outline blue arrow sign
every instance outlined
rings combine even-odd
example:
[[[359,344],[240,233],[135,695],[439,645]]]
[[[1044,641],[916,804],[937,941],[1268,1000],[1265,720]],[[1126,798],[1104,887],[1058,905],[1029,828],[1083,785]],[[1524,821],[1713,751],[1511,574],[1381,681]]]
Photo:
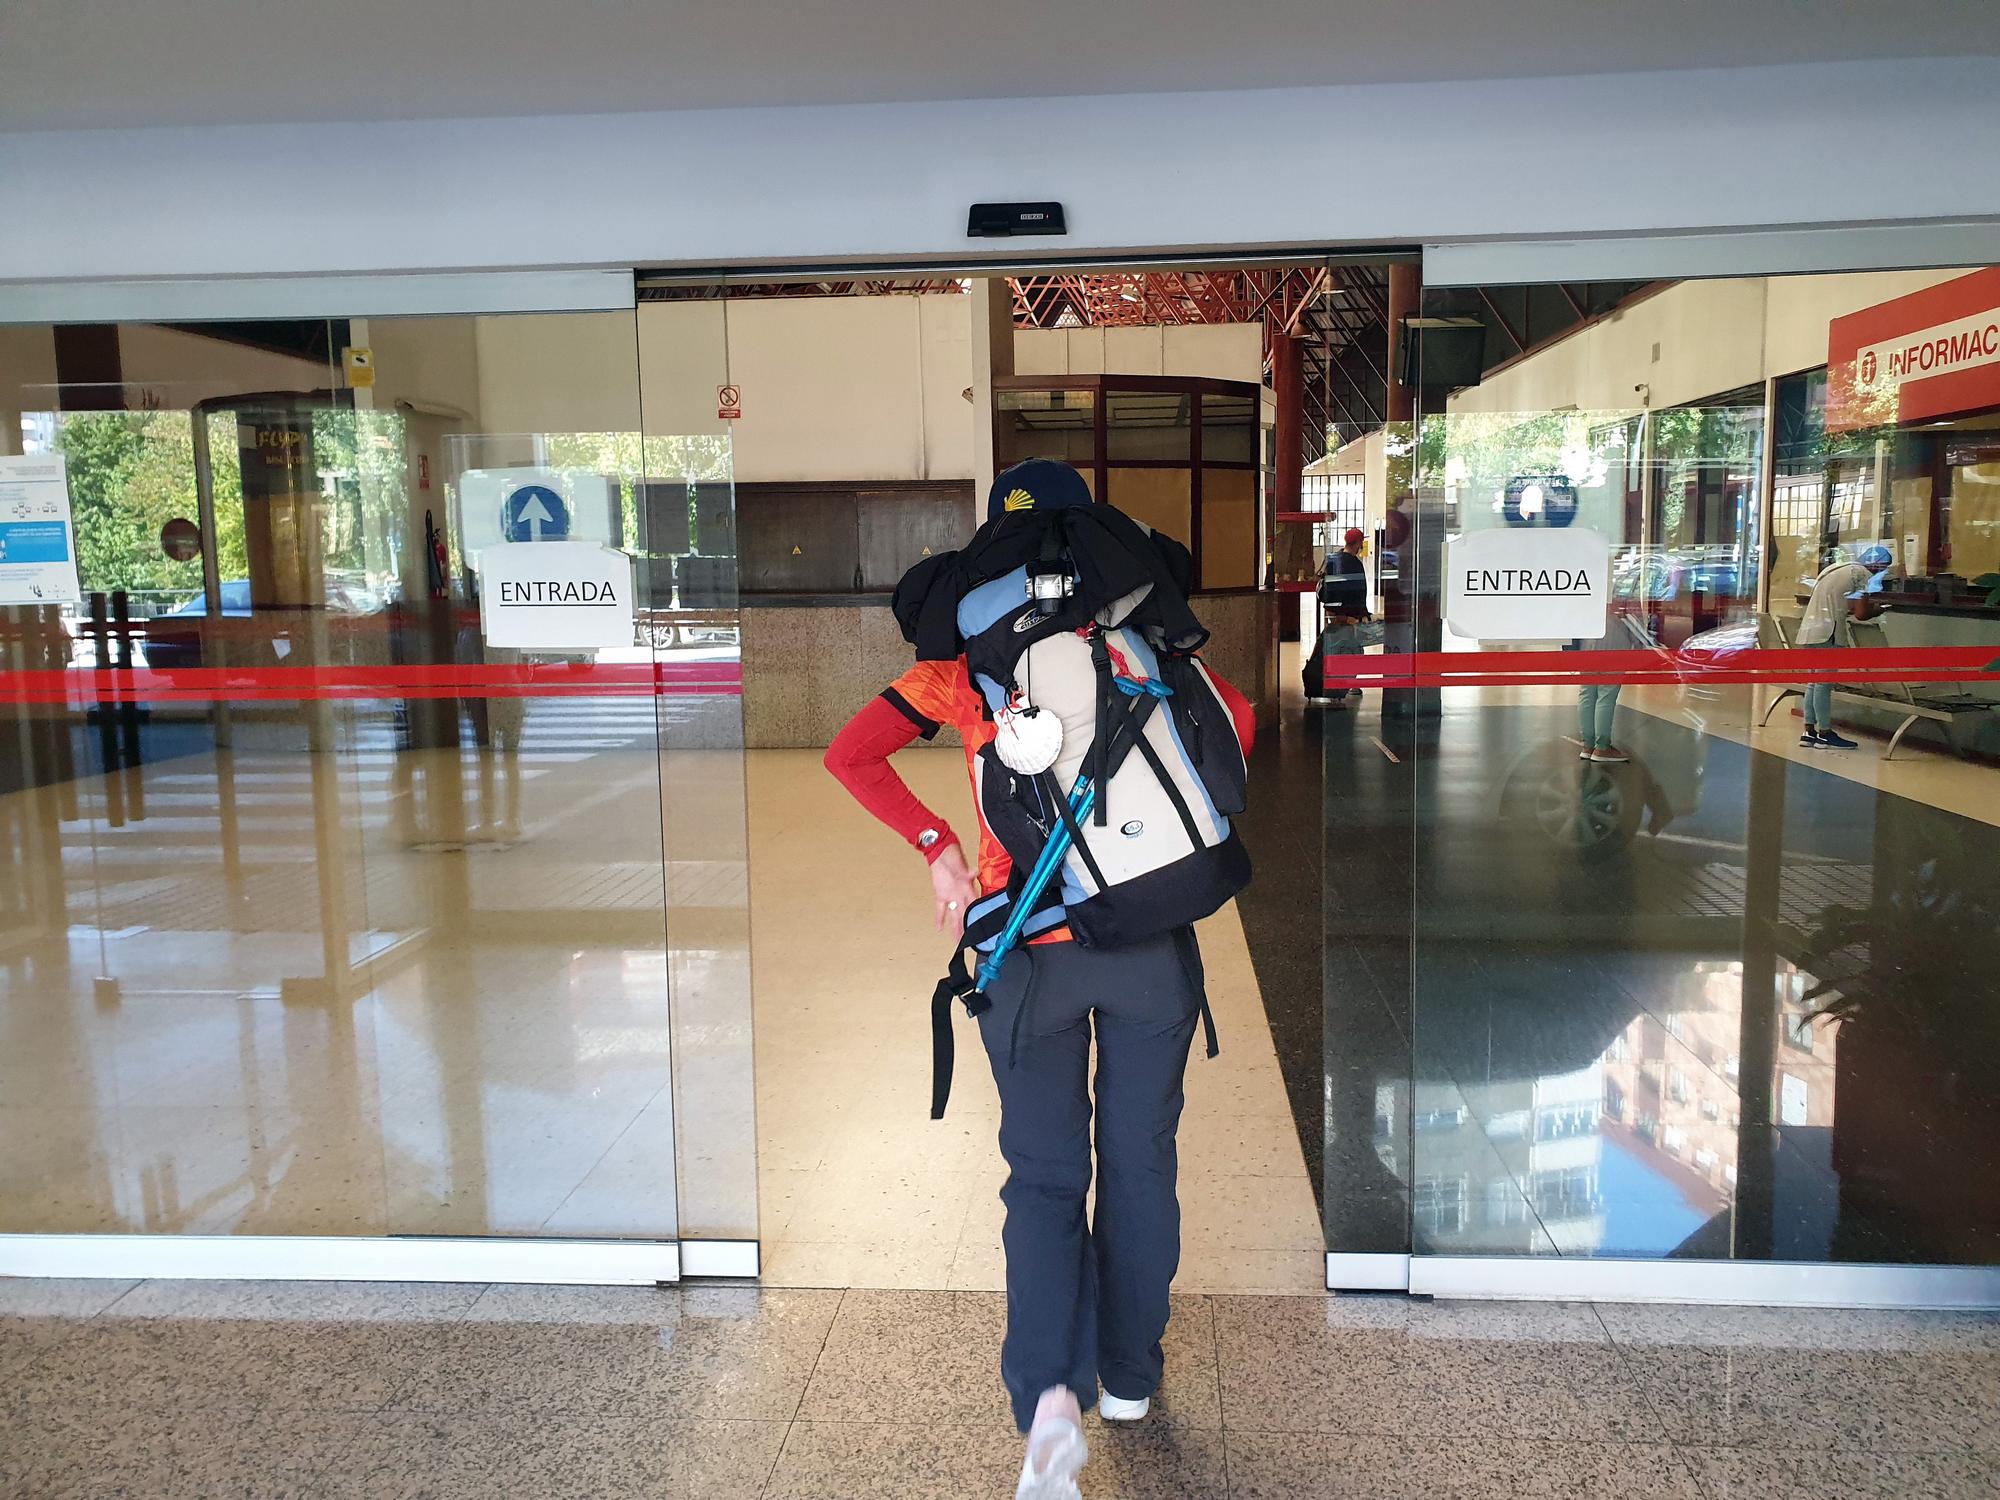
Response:
[[[567,502],[552,489],[541,485],[527,485],[509,494],[504,504],[503,533],[508,542],[559,540],[569,537],[570,515]]]

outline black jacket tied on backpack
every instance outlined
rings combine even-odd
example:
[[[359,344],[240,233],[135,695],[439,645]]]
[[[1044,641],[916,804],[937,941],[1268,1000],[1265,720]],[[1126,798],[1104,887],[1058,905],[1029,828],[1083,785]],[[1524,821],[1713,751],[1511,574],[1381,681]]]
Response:
[[[1210,635],[1189,609],[1185,596],[1192,569],[1187,549],[1107,505],[1004,513],[983,525],[963,549],[934,555],[915,564],[898,583],[891,603],[900,629],[920,660],[953,660],[968,649],[958,630],[957,605],[975,588],[1040,558],[1046,541],[1054,539],[1074,565],[1078,583],[1069,606],[1051,619],[1068,619],[1071,630],[1109,603],[1143,589],[1149,594],[1130,616],[1131,625],[1156,629],[1166,648],[1187,654],[1199,650]]]

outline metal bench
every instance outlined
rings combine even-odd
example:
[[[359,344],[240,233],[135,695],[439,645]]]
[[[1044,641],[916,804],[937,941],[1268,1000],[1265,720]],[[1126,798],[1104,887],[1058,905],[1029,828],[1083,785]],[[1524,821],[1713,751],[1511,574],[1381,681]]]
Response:
[[[1957,749],[1950,741],[1949,728],[1961,714],[2000,711],[2000,702],[1968,693],[1931,691],[1929,685],[1887,682],[1835,685],[1831,697],[1873,708],[1889,708],[1905,715],[1883,751],[1882,760],[1891,759],[1909,729],[1922,720],[1947,725],[1947,748]],[[1784,620],[1765,613],[1758,617],[1758,645],[1760,649],[1790,649],[1794,643]],[[1885,648],[1889,642],[1877,621],[1850,621],[1854,648],[1866,650]],[[1758,723],[1762,728],[1786,697],[1804,695],[1798,686],[1785,686],[1771,699]]]
[[[1782,620],[1768,613],[1760,613],[1757,618],[1757,646],[1759,650],[1790,650],[1793,645],[1791,634]],[[1759,722],[1759,728],[1764,727],[1778,707],[1788,696],[1803,696],[1803,690],[1796,686],[1785,686],[1772,698]]]
[[[1947,748],[1956,749],[1948,730],[1958,715],[2000,711],[2000,701],[1960,691],[1942,692],[1928,690],[1930,685],[1885,682],[1836,686],[1832,697],[1875,707],[1886,706],[1904,714],[1903,721],[1893,733],[1881,759],[1890,760],[1907,731],[1921,719],[1947,725]],[[1886,648],[1889,641],[1878,622],[1856,620],[1850,624],[1855,647],[1866,650]]]

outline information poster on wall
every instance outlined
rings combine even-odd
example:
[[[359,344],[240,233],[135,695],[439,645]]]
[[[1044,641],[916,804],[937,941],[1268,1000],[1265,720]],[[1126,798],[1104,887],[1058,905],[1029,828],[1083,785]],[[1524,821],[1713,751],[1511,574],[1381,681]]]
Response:
[[[0,605],[53,605],[80,602],[74,535],[64,459],[59,455],[0,456]]]

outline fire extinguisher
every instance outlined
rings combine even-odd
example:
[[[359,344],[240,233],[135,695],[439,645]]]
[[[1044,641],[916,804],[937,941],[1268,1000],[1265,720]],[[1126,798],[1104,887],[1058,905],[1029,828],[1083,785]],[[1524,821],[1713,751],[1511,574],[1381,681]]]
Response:
[[[447,598],[447,553],[442,532],[435,526],[432,511],[426,508],[425,519],[428,581],[430,597],[436,601]]]

